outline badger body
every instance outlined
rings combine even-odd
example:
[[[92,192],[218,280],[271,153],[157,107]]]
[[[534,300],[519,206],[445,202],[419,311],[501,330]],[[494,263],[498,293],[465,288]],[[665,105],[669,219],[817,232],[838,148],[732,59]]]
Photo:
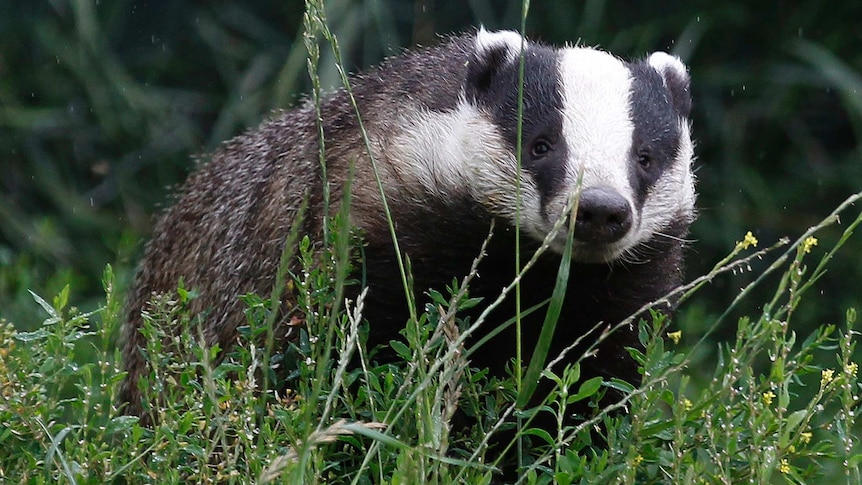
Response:
[[[598,323],[615,324],[673,289],[681,280],[683,243],[694,214],[695,194],[688,117],[690,105],[686,67],[676,58],[660,52],[630,64],[602,51],[583,47],[555,48],[525,41],[521,166],[517,160],[519,64],[523,39],[517,33],[480,31],[446,39],[437,46],[391,58],[375,69],[352,78],[351,86],[381,179],[402,252],[410,258],[417,297],[467,274],[495,220],[494,232],[469,294],[492,302],[515,276],[516,219],[525,262],[563,214],[573,194],[579,193],[573,252],[567,291],[551,355],[568,346]],[[142,412],[137,380],[145,370],[141,313],[154,293],[172,292],[180,279],[201,296],[191,301],[192,312],[205,312],[205,338],[228,349],[245,319],[240,294],[270,295],[286,237],[295,223],[304,198],[308,196],[308,210],[299,233],[320,239],[324,212],[324,183],[329,185],[331,205],[338,205],[352,163],[354,167],[349,222],[363,233],[364,280],[369,288],[365,306],[370,346],[396,339],[409,318],[396,256],[369,154],[348,94],[341,89],[324,98],[320,108],[325,143],[326,181],[320,163],[316,108],[309,101],[224,144],[188,180],[155,226],[129,299],[123,353],[127,374],[121,396],[132,413]],[[566,238],[564,228],[521,283],[522,309],[544,302],[552,292]],[[637,344],[634,330],[615,333],[600,346],[596,357],[583,361],[589,373],[637,381],[636,368],[624,348]],[[472,355],[472,365],[499,373],[514,354],[515,340],[508,331]],[[524,317],[522,341],[528,350],[541,331],[543,310]],[[484,324],[479,337],[515,315],[511,297]]]

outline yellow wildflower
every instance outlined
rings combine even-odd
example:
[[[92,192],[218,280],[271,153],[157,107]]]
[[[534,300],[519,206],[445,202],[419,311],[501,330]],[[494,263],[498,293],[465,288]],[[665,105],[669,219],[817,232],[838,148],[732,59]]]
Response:
[[[636,455],[632,461],[633,466],[637,467],[638,466],[642,463],[643,459],[642,455],[638,454],[639,455]]]
[[[855,362],[850,362],[846,367],[846,371],[851,377],[855,377],[857,376],[858,368],[858,364]]]
[[[683,397],[682,404],[685,411],[689,411],[693,408],[693,403],[688,399]]]
[[[834,370],[830,369],[823,369],[821,373],[821,387],[826,385],[832,381],[834,376]]]
[[[680,340],[682,335],[682,331],[680,330],[678,331],[672,332],[668,332],[667,335],[674,343],[674,344],[678,344]]]
[[[806,253],[810,253],[812,247],[817,245],[818,244],[818,240],[816,237],[810,236],[804,240],[802,246],[802,250]]]
[[[789,463],[787,459],[783,458],[780,463],[779,470],[782,474],[787,474],[791,471]]]
[[[773,400],[776,396],[771,390],[770,391],[764,392],[762,396],[764,402],[768,407],[773,401]]]
[[[748,249],[749,247],[753,247],[757,246],[758,242],[757,238],[753,235],[751,231],[748,231],[745,235],[742,241],[737,242],[737,249]]]
[[[810,432],[803,432],[801,433],[800,434],[800,443],[803,444],[808,444],[810,441],[812,437],[812,433]]]

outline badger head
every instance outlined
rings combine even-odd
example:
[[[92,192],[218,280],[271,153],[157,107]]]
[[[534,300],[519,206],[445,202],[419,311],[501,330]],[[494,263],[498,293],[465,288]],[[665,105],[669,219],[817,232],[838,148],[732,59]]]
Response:
[[[687,227],[694,214],[695,195],[692,168],[693,151],[688,119],[691,104],[687,69],[678,58],[658,51],[642,61],[627,63],[603,51],[582,47],[555,48],[524,42],[524,73],[520,172],[516,163],[519,68],[522,38],[513,32],[478,31],[464,89],[464,99],[494,126],[510,151],[508,157],[470,157],[474,194],[499,216],[514,221],[519,201],[519,226],[541,241],[564,213],[571,196],[577,197],[574,259],[585,262],[607,262],[627,257],[637,261],[639,246],[656,237],[676,238],[671,227]],[[550,244],[554,250],[561,251],[565,244],[564,230]]]
[[[652,239],[682,237],[694,215],[695,190],[692,169],[693,148],[689,130],[689,79],[685,65],[677,58],[660,51],[632,64],[597,49],[570,46],[560,49],[524,41],[517,32],[489,32],[482,29],[473,37],[458,106],[448,112],[424,112],[405,124],[412,126],[398,144],[411,152],[403,158],[412,160],[412,173],[421,174],[420,183],[434,193],[469,190],[469,198],[482,205],[486,211],[519,227],[540,242],[545,239],[565,212],[572,198],[577,198],[573,259],[584,262],[636,261]],[[519,165],[517,156],[518,140],[519,70],[522,46],[524,51],[523,103]],[[549,246],[559,253],[565,248],[566,230],[559,231]]]

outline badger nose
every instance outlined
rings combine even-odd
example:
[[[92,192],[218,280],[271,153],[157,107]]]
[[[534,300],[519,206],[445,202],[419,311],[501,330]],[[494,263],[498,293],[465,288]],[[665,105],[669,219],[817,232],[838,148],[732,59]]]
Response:
[[[619,240],[628,232],[632,224],[632,214],[628,201],[617,192],[609,187],[595,187],[583,190],[579,197],[574,237],[579,241],[589,243],[611,243]]]

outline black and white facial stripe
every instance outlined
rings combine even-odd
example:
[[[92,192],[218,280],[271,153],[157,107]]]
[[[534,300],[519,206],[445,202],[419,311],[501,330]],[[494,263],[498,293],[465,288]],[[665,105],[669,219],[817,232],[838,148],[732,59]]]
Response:
[[[523,94],[522,145],[522,166],[534,179],[541,198],[541,211],[546,220],[551,218],[545,209],[551,200],[565,190],[565,180],[557,175],[564,173],[567,160],[566,144],[563,140],[562,92],[559,88],[559,59],[557,50],[541,45],[530,45],[525,54],[525,72]],[[514,151],[517,147],[518,113],[518,96],[520,37],[511,33],[490,35],[482,30],[477,41],[477,50],[470,62],[465,88],[467,100],[481,108],[483,112],[489,115],[498,128],[510,149]]]
[[[691,168],[693,153],[687,117],[690,109],[687,70],[679,59],[664,53],[655,53],[644,60],[629,64],[601,50],[583,47],[556,48],[524,42],[525,52],[521,172],[516,165],[519,54],[523,43],[518,33],[478,31],[469,60],[461,98],[454,109],[440,112],[427,110],[405,113],[401,125],[409,127],[393,143],[400,157],[413,165],[410,171],[426,189],[440,194],[468,191],[469,197],[490,213],[514,224],[516,213],[516,178],[520,186],[520,227],[538,240],[544,239],[581,183],[579,209],[575,230],[576,243],[574,259],[584,262],[608,262],[623,258],[637,260],[638,248],[676,222],[693,219],[695,195]],[[565,235],[559,233],[551,247],[559,252],[564,248]]]

